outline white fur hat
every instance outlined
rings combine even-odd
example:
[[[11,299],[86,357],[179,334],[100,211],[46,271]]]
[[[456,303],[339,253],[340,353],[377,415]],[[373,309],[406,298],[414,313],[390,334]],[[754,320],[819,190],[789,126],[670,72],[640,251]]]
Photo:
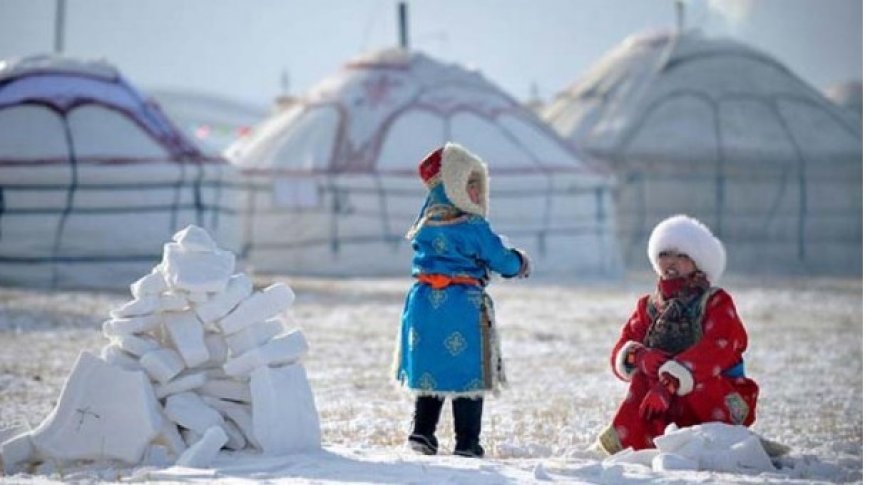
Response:
[[[698,269],[704,272],[711,283],[717,282],[724,272],[726,264],[726,253],[723,245],[704,224],[696,219],[683,215],[675,215],[660,222],[653,230],[650,236],[648,246],[648,257],[655,271],[659,271],[656,263],[658,254],[663,251],[676,250],[684,253],[691,257]]]

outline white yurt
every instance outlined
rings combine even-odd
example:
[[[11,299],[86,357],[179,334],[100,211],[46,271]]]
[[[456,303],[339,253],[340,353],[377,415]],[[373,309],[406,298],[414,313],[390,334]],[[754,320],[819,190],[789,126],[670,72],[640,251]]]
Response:
[[[214,94],[181,89],[164,88],[150,90],[148,94],[159,104],[163,112],[206,154],[219,154],[240,136],[244,136],[253,126],[267,117],[269,112],[267,107]]]
[[[112,65],[102,61],[85,61],[56,56],[38,56],[0,62],[0,254],[0,284],[45,287],[91,288],[123,288],[160,262],[163,243],[188,224],[197,224],[209,230],[222,247],[238,249],[239,238],[233,183],[235,171],[223,158],[207,158],[164,117],[157,105],[145,99]]]
[[[604,168],[583,161],[549,127],[477,72],[401,49],[389,49],[356,58],[283,111],[277,113],[224,152],[243,173],[250,185],[242,232],[248,260],[257,270],[326,275],[393,275],[409,273],[411,251],[404,236],[418,214],[427,192],[416,171],[422,157],[448,141],[456,141],[488,162],[492,181],[489,217],[495,229],[532,254],[538,272],[570,274],[581,277],[615,276],[622,272],[615,245],[611,174]]]
[[[664,32],[630,37],[615,48],[545,109],[542,117],[584,154],[606,162],[618,173],[617,210],[626,263],[634,267],[646,265],[645,245],[651,229],[660,219],[675,213],[688,213],[707,223],[726,243],[730,269],[788,275],[794,273],[861,274],[862,154],[861,131],[855,120],[771,56],[732,40],[708,38],[697,32],[678,34]]]

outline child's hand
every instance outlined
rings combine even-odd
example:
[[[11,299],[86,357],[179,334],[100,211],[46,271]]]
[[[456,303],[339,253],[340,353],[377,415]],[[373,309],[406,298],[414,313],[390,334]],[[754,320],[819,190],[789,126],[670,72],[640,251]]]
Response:
[[[661,376],[660,381],[655,384],[646,395],[640,405],[640,409],[641,415],[647,419],[651,419],[666,412],[670,406],[672,397],[676,390],[678,385],[678,380],[669,374],[665,373]]]
[[[662,351],[657,349],[644,347],[639,347],[634,352],[634,365],[644,374],[650,377],[657,378],[659,369],[669,358],[668,355]]]
[[[519,279],[528,278],[531,272],[531,262],[530,258],[526,252],[518,249],[513,250],[520,256],[521,260],[521,267],[516,277]]]

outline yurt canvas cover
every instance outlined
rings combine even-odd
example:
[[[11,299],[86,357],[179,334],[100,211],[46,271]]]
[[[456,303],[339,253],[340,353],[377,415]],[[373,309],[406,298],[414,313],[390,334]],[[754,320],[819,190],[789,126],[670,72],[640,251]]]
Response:
[[[251,182],[243,233],[249,261],[261,270],[346,275],[408,274],[411,252],[404,235],[416,217],[427,193],[417,175],[417,164],[428,152],[450,140],[461,144],[488,162],[491,176],[490,219],[495,230],[509,236],[514,244],[530,250],[538,272],[564,272],[579,276],[613,275],[622,270],[615,246],[610,174],[582,161],[550,128],[476,72],[433,60],[423,54],[391,49],[360,57],[318,85],[293,106],[267,120],[225,152]]]
[[[861,273],[861,132],[855,120],[774,59],[744,45],[725,39],[708,39],[698,33],[661,33],[628,38],[546,108],[542,116],[584,153],[607,161],[618,172],[620,183],[617,200],[620,228],[627,262],[633,266],[646,265],[645,243],[652,227],[663,218],[674,213],[689,213],[707,223],[725,241],[731,269],[780,273]]]
[[[119,288],[129,284],[160,261],[163,243],[178,230],[193,222],[209,230],[222,247],[238,247],[238,238],[233,191],[225,185],[235,171],[223,159],[205,158],[161,113],[157,106],[145,100],[112,66],[104,62],[85,62],[62,57],[42,56],[0,63],[0,261],[0,283],[46,287]]]

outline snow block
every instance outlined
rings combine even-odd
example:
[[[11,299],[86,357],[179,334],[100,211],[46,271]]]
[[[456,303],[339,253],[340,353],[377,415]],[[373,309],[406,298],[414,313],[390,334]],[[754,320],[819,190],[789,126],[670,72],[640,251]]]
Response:
[[[136,298],[140,298],[149,295],[158,295],[168,289],[163,273],[156,267],[151,273],[141,278],[130,285],[131,294]]]
[[[128,370],[135,370],[133,371],[143,370],[139,361],[135,358],[115,345],[111,344],[101,348],[101,358],[108,364]]]
[[[260,367],[251,374],[251,390],[253,401],[253,426],[257,441],[261,446],[264,453],[274,455],[309,451],[321,449],[321,432],[319,418],[311,389],[304,368],[298,364],[278,368]]]
[[[209,332],[205,334],[204,340],[209,354],[208,364],[222,364],[226,361],[228,352],[228,346],[223,335],[217,333]]]
[[[110,316],[114,318],[122,318],[149,315],[155,313],[159,306],[159,297],[155,295],[146,295],[129,301],[120,307],[110,311]]]
[[[166,383],[180,373],[184,368],[184,363],[181,357],[175,350],[162,348],[147,353],[140,358],[140,363],[144,369],[152,379],[162,384]]]
[[[685,445],[696,438],[696,433],[690,427],[679,429],[672,423],[665,429],[665,434],[653,438],[653,442],[656,448],[662,452],[676,453]]]
[[[252,444],[256,448],[261,449],[254,432],[251,406],[203,395],[203,399],[207,404],[216,409],[230,420],[237,425],[244,435],[248,443]]]
[[[772,472],[776,470],[757,436],[750,436],[744,440],[731,446],[730,450],[734,457],[738,467],[745,469],[749,469],[761,472]]]
[[[188,447],[192,446],[202,439],[202,434],[196,432],[190,429],[182,428],[181,433],[184,441]]]
[[[144,316],[121,318],[115,318],[108,320],[103,323],[103,334],[108,337],[147,332],[158,328],[162,321],[157,313]]]
[[[53,475],[57,470],[55,464],[52,462],[43,462],[36,466],[34,470],[34,474],[38,475],[49,476]]]
[[[146,450],[141,464],[147,466],[161,467],[161,468],[170,466],[173,462],[170,458],[170,451],[166,446],[160,445],[150,445]]]
[[[248,383],[230,379],[210,379],[197,390],[198,394],[211,396],[217,398],[250,403],[251,399],[250,387]]]
[[[154,444],[164,445],[173,453],[176,458],[178,457],[186,450],[187,446],[180,433],[177,424],[169,419],[164,413],[162,416],[162,424],[161,429],[156,439],[154,440]]]
[[[126,334],[116,338],[118,347],[128,353],[140,358],[148,352],[159,349],[160,347],[159,343],[155,340],[149,337],[142,337],[130,334]]]
[[[203,292],[193,292],[187,294],[186,298],[188,302],[195,304],[200,304],[208,301],[209,297],[207,293]]]
[[[232,252],[221,250],[210,252],[187,251],[178,243],[166,243],[164,247],[163,260],[162,264],[164,268],[167,281],[172,288],[181,289],[190,292],[223,292],[235,266],[235,256]]]
[[[262,346],[251,350],[238,357],[229,359],[223,367],[228,376],[243,376],[248,374],[256,368],[262,366],[273,366],[295,362],[301,359],[308,350],[308,345],[303,333],[299,329],[276,338]]]
[[[204,340],[204,330],[200,322],[192,311],[186,311],[177,313],[169,313],[165,314],[165,322],[164,326],[167,331],[172,342],[175,346],[187,366],[192,368],[209,361],[209,352]]]
[[[652,449],[647,449],[635,451],[632,447],[621,451],[604,459],[602,463],[606,465],[611,465],[619,463],[637,464],[651,467],[653,458],[659,454],[658,450]]]
[[[147,446],[158,434],[163,424],[159,406],[146,375],[140,371],[127,371],[110,365],[86,352],[81,352],[61,392],[57,405],[50,415],[32,433],[33,443],[41,457],[62,460],[89,460],[116,459],[134,465],[140,461]]]
[[[24,432],[5,441],[0,446],[0,456],[2,460],[4,475],[12,475],[17,473],[21,470],[22,466],[32,461],[35,453],[35,449],[30,432]]]
[[[172,240],[180,245],[184,250],[192,252],[203,252],[210,253],[218,250],[217,246],[207,231],[200,227],[195,225],[190,225],[173,235]]]
[[[236,274],[230,278],[225,292],[219,293],[213,296],[210,300],[195,307],[195,311],[203,322],[212,322],[226,315],[244,299],[251,295],[253,288],[253,283],[247,275],[243,274]]]
[[[272,319],[256,323],[226,337],[226,343],[234,356],[240,355],[267,342],[273,337],[281,333],[284,329],[284,325],[280,318],[272,318]]]
[[[215,458],[223,445],[227,442],[228,438],[224,430],[218,426],[212,426],[204,434],[201,440],[196,443],[187,450],[182,455],[176,462],[176,466],[195,468],[207,468]]]
[[[165,409],[166,415],[173,421],[183,427],[194,431],[200,434],[204,434],[210,427],[219,426],[223,423],[223,418],[218,412],[206,404],[199,396],[192,392],[184,392],[167,397]]]
[[[657,472],[678,470],[699,471],[699,463],[696,461],[680,455],[671,453],[661,453],[652,458],[652,469]]]
[[[158,309],[159,312],[179,312],[188,308],[189,306],[186,296],[175,293],[167,293],[159,296]]]
[[[181,376],[165,384],[156,387],[154,391],[157,398],[160,399],[170,395],[177,394],[193,390],[199,388],[207,382],[207,377],[202,373],[195,373]]]
[[[242,301],[231,313],[217,322],[225,335],[233,334],[257,322],[266,320],[290,308],[295,298],[293,291],[284,283],[276,283]]]
[[[228,437],[228,440],[225,446],[230,449],[236,451],[244,449],[246,445],[246,440],[240,429],[230,420],[224,420],[222,427]]]

